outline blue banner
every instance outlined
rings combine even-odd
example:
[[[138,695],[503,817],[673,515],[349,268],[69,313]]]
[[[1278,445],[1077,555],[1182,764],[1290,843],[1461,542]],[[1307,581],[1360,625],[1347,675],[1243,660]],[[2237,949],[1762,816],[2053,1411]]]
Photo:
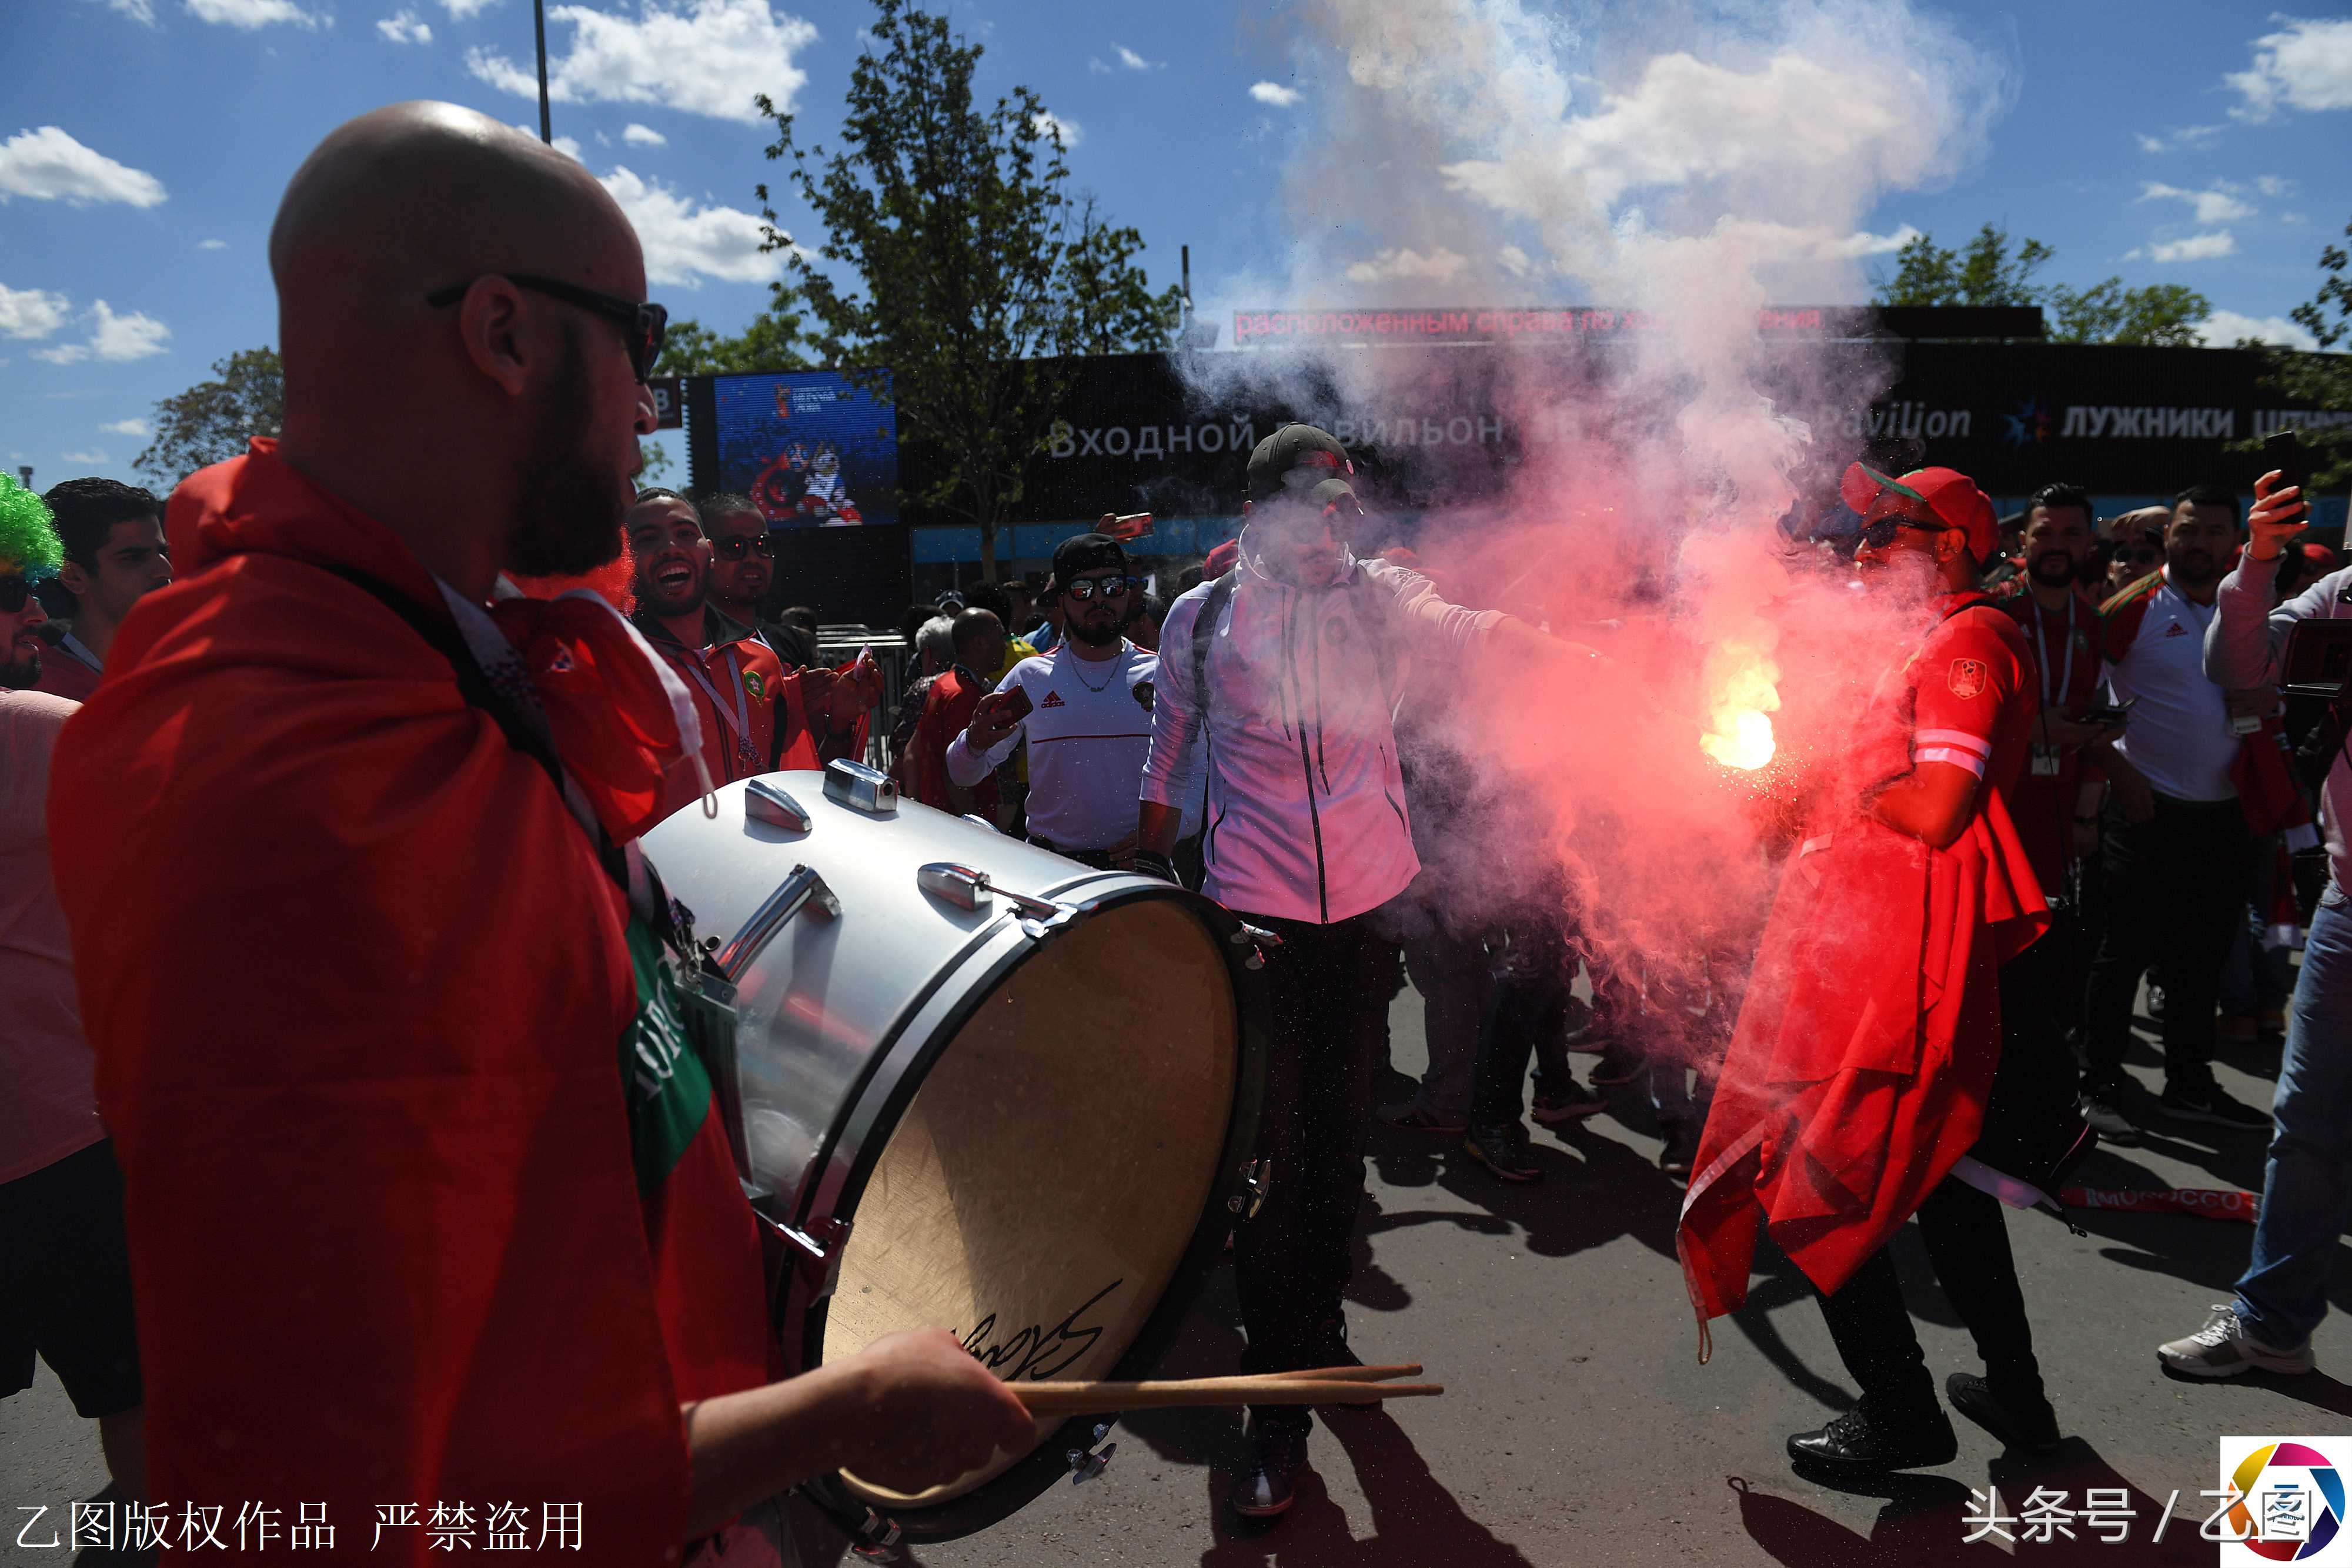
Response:
[[[817,371],[714,377],[719,487],[750,496],[773,527],[840,527],[898,522],[898,457],[894,408],[838,372]]]

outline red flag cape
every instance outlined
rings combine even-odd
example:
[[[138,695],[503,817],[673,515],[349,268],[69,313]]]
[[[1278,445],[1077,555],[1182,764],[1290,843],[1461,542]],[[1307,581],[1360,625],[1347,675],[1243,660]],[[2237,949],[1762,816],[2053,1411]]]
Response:
[[[1759,1218],[1816,1286],[1831,1293],[1887,1240],[1976,1140],[2000,1048],[1997,967],[2036,938],[2049,922],[2047,905],[1998,789],[1984,789],[1972,821],[1950,848],[1938,852],[1850,807],[1820,820],[1786,869],[1708,1118],[1682,1216],[1677,1245],[1701,1327],[1744,1303]]]
[[[140,602],[113,645],[107,683],[64,730],[55,758],[49,827],[104,1112],[122,1164],[143,1364],[150,1496],[205,1505],[325,1506],[342,1551],[361,1550],[383,1504],[582,1502],[583,1562],[647,1565],[673,1560],[685,1532],[688,1469],[630,1152],[615,1048],[636,1007],[618,897],[545,773],[462,698],[446,660],[374,597],[319,567],[357,568],[440,613],[438,590],[396,536],[309,484],[260,441],[250,455],[184,481],[167,517],[182,579]],[[370,1561],[427,1563],[423,1530],[389,1528]]]

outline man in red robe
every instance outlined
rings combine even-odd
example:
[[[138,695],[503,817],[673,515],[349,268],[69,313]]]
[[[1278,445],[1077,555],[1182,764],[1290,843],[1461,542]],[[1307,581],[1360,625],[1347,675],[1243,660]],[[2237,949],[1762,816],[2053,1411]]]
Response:
[[[1975,1337],[1988,1376],[1956,1376],[1947,1387],[1958,1408],[2008,1436],[2055,1440],[1998,1202],[1952,1174],[1978,1139],[2002,1050],[1998,969],[2044,929],[2049,912],[2004,800],[2025,758],[2035,706],[2030,654],[2016,624],[1975,589],[1982,564],[1997,549],[1993,508],[1967,477],[1944,468],[1894,479],[1855,465],[1846,476],[1846,502],[1865,519],[1856,566],[1881,591],[1916,605],[1921,628],[1881,684],[1786,873],[1710,1113],[1683,1214],[1679,1248],[1700,1325],[1743,1304],[1759,1218],[1819,1290],[1840,1354],[1864,1391],[1858,1408],[1822,1430],[1791,1437],[1789,1449],[1802,1466],[1864,1473],[1948,1462],[1958,1449],[1905,1309],[1885,1242],[1916,1212],[1940,1281]]]
[[[751,1502],[839,1466],[910,1491],[956,1475],[1034,1431],[1017,1400],[942,1331],[893,1337],[801,1377],[770,1384],[749,1212],[720,1165],[708,1100],[671,1035],[673,964],[629,844],[693,725],[615,615],[575,600],[489,605],[499,576],[585,573],[616,555],[662,326],[626,217],[576,162],[471,110],[406,103],[333,131],[293,177],[271,237],[287,391],[282,438],[183,483],[166,517],[183,579],[141,601],[118,634],[101,690],[65,727],[55,755],[49,831],[103,1113],[121,1156],[146,1396],[150,1495],[223,1511],[224,1533],[325,1527],[339,1550],[422,1565],[436,1509],[520,1509],[535,1541],[551,1519],[583,1563],[672,1563]]]

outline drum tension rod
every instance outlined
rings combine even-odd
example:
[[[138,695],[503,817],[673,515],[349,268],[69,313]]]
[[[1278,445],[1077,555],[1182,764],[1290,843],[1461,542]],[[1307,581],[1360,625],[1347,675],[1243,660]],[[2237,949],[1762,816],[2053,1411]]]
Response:
[[[918,885],[924,893],[967,912],[986,909],[992,895],[1003,897],[1023,917],[1023,930],[1034,938],[1074,917],[1076,907],[1033,897],[996,884],[986,873],[954,862],[930,862],[918,869]]]
[[[1104,1444],[1103,1440],[1112,1429],[1113,1422],[1106,1420],[1094,1425],[1087,1448],[1066,1449],[1066,1456],[1071,1469],[1073,1486],[1082,1484],[1102,1474],[1118,1449],[1117,1443]],[[1099,1448],[1093,1448],[1097,1444],[1102,1444]]]

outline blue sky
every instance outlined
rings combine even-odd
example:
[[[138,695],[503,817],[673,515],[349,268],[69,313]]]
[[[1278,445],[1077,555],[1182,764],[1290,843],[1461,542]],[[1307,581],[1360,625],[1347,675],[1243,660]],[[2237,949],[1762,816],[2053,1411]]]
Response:
[[[512,90],[532,69],[530,0],[40,0],[12,16],[10,89],[0,113],[0,454],[35,468],[37,486],[92,471],[129,478],[156,400],[204,378],[214,360],[273,340],[274,310],[263,251],[284,181],[320,134],[357,111],[404,98],[447,98],[536,128],[535,101]],[[2057,247],[2047,281],[2185,282],[2212,298],[2221,339],[2269,330],[2315,288],[2317,254],[2352,214],[2352,13],[2197,0],[2047,0],[2034,6],[1920,6],[1982,65],[1983,134],[1930,188],[1880,193],[1854,232],[1864,254],[1920,228],[1955,244],[1988,217]],[[1191,245],[1197,298],[1279,306],[1255,279],[1295,276],[1286,181],[1315,153],[1349,155],[1330,131],[1337,68],[1326,35],[1282,6],[967,0],[950,8],[956,26],[986,45],[982,87],[1034,86],[1069,128],[1071,169],[1115,219],[1141,228],[1154,283],[1174,281],[1179,244]],[[550,5],[555,128],[630,210],[672,313],[732,330],[761,308],[774,258],[757,255],[752,185],[775,174],[749,95],[791,96],[807,131],[828,141],[869,6],[848,0],[599,0]],[[1709,50],[1706,5],[1673,7],[1686,26],[1654,47],[1622,36],[1622,18],[1661,11],[1643,6],[1572,5],[1561,27],[1612,44],[1573,85],[1570,113],[1607,100],[1641,75],[1643,48]],[[1364,0],[1367,11],[1534,10],[1538,0]],[[1401,286],[1427,303],[1476,304],[1483,290],[1424,271]],[[1900,0],[1823,0],[1809,12],[1863,11],[1903,24]],[[1518,302],[1607,303],[1558,283]]]

